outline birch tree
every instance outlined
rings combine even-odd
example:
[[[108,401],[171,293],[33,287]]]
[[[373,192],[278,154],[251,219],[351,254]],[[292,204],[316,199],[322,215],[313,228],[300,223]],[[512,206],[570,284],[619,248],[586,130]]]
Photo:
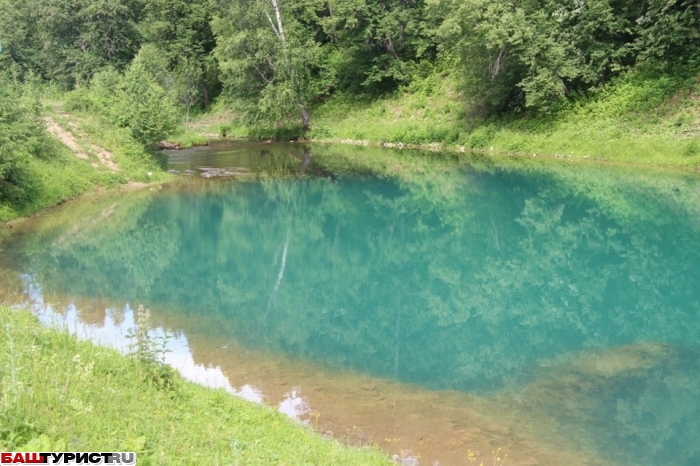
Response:
[[[223,15],[214,19],[213,28],[218,42],[214,52],[221,70],[221,79],[228,94],[239,102],[244,115],[249,122],[261,124],[282,124],[288,126],[295,120],[304,131],[309,128],[311,121],[308,105],[310,98],[323,90],[323,83],[318,77],[320,54],[320,45],[314,40],[312,32],[298,21],[294,2],[286,5],[279,0],[247,0],[232,4]]]

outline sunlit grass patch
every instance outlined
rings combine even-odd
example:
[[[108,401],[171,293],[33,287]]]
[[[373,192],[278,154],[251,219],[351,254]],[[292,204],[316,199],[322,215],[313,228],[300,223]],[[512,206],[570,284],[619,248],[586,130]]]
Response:
[[[207,136],[191,132],[187,132],[168,138],[168,142],[174,143],[181,148],[190,148],[196,146],[208,145],[209,139]]]

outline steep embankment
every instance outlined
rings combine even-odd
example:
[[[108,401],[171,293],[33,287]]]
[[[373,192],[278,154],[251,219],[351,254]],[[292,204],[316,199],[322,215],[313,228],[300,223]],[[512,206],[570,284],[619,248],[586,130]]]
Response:
[[[86,153],[82,146],[71,132],[65,129],[54,121],[48,114],[44,119],[47,129],[52,136],[68,148],[79,158],[87,161],[91,160],[89,153],[94,155],[98,159],[90,163],[91,167],[98,168],[102,165],[107,168],[113,173],[119,171],[119,169],[112,159],[112,154],[103,148],[92,143],[88,143],[90,148]],[[79,131],[78,125],[69,120],[68,125],[73,128]],[[83,139],[86,139],[82,132]]]
[[[46,131],[44,146],[40,156],[27,158],[23,165],[23,176],[28,180],[25,198],[18,202],[0,203],[0,222],[32,214],[65,201],[88,191],[100,189],[109,189],[124,185],[132,187],[165,180],[169,176],[162,171],[153,155],[146,152],[143,146],[132,139],[125,130],[109,125],[93,115],[65,111],[61,101],[51,101],[45,106],[42,121]]]

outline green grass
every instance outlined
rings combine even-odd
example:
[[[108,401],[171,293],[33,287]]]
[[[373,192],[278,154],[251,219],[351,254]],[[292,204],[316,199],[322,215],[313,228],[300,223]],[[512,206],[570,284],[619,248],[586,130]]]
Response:
[[[230,109],[236,106],[224,100],[220,99],[212,105],[208,111],[199,113],[193,115],[188,127],[191,134],[194,133],[205,137],[209,139],[223,137],[222,133],[226,132],[226,137],[233,138],[247,138],[249,135],[249,129],[238,122],[236,114]]]
[[[83,112],[66,112],[61,101],[54,100],[47,103],[46,113],[59,125],[73,135],[83,151],[87,153],[96,145],[108,151],[118,166],[118,171],[113,172],[102,164],[92,152],[90,160],[81,160],[69,148],[53,137],[49,138],[51,146],[47,148],[45,157],[28,159],[26,168],[28,178],[32,179],[32,192],[29,201],[19,205],[0,204],[0,225],[9,220],[30,215],[90,191],[102,189],[111,189],[130,182],[144,183],[166,181],[170,176],[162,170],[162,166],[157,156],[146,151],[142,145],[132,139],[125,128],[118,128],[108,124],[99,117]]]
[[[391,97],[369,101],[340,96],[330,100],[314,110],[313,128],[309,134],[313,140],[411,146],[438,144],[444,149],[459,150],[476,150],[496,153],[597,159],[635,163],[695,167],[700,166],[700,81],[695,75],[673,76],[630,73],[594,93],[572,99],[551,115],[509,115],[501,118],[484,120],[470,114],[467,96],[460,93],[457,81],[449,75],[436,75],[420,79]]]
[[[411,85],[388,98],[373,100],[350,98],[346,96],[336,96],[313,111],[312,129],[309,135],[314,140],[347,140],[394,143],[413,145],[434,143],[455,144],[468,137],[469,130],[466,126],[466,111],[462,103],[463,97],[456,89],[458,84],[449,76],[434,75],[428,78],[414,81]]]
[[[77,111],[65,112],[63,101],[51,101],[47,106],[47,113],[53,117],[64,129],[69,129],[74,136],[87,147],[91,144],[95,144],[105,149],[111,153],[114,161],[119,167],[119,172],[114,174],[117,183],[162,181],[168,178],[166,174],[162,173],[162,160],[159,160],[158,155],[147,151],[143,145],[133,139],[127,129],[114,126],[98,116],[89,112]]]
[[[193,132],[184,133],[168,138],[168,142],[174,143],[184,149],[193,147],[198,146],[208,145],[209,138],[207,136]]]
[[[392,461],[376,450],[347,447],[322,437],[307,427],[296,423],[269,407],[252,404],[220,390],[213,390],[182,380],[177,374],[168,374],[168,385],[156,383],[143,363],[109,349],[79,340],[63,331],[43,328],[29,312],[0,307],[0,371],[1,377],[0,416],[0,450],[14,451],[24,446],[76,451],[137,451],[139,465],[216,464],[324,465],[329,464],[358,465],[390,465]]]
[[[67,148],[58,142],[54,141],[55,146],[53,156],[45,159],[31,159],[26,167],[29,177],[33,178],[34,186],[31,201],[18,206],[14,205],[0,204],[0,223],[23,216],[29,215],[65,201],[97,187],[111,188],[121,183],[118,177],[107,171],[97,170],[88,163],[79,159]]]

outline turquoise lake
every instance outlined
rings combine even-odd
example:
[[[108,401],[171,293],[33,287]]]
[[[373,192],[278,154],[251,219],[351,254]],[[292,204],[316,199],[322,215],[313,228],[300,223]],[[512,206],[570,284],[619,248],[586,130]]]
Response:
[[[452,160],[447,156],[394,153],[402,168],[390,176],[374,176],[371,169],[340,168],[333,151],[355,153],[377,149],[231,143],[170,154],[170,168],[179,181],[159,188],[74,202],[33,220],[5,244],[0,254],[3,281],[43,316],[119,346],[139,304],[151,308],[154,326],[172,335],[172,363],[190,378],[293,412],[292,416],[344,441],[377,443],[404,464],[465,464],[468,448],[490,465],[492,450],[501,447],[509,465],[699,466],[700,462],[700,177],[691,174],[625,169],[570,162],[539,164],[514,160]],[[229,170],[233,177],[201,178],[202,166]],[[421,157],[438,157],[439,163],[423,162]]]

